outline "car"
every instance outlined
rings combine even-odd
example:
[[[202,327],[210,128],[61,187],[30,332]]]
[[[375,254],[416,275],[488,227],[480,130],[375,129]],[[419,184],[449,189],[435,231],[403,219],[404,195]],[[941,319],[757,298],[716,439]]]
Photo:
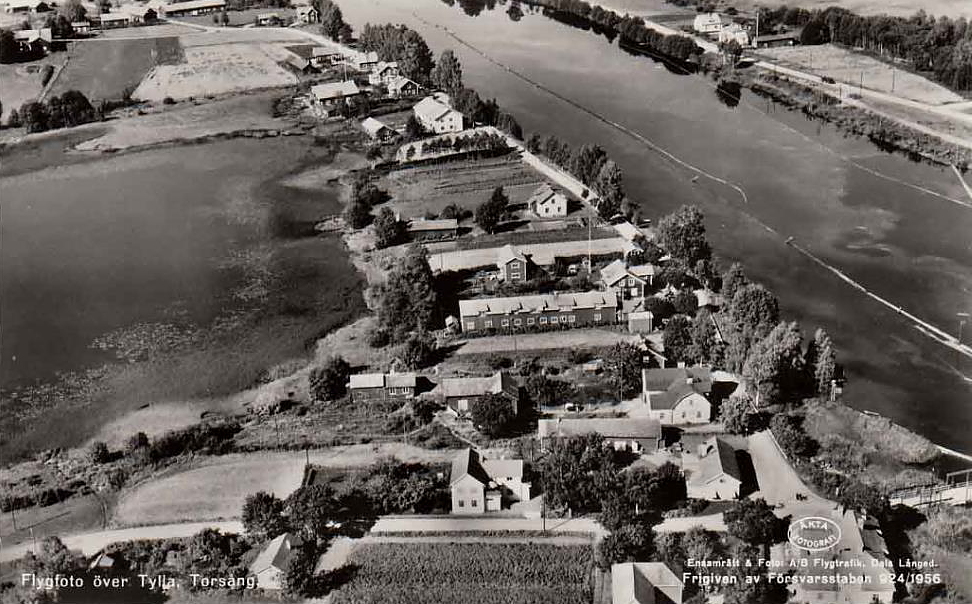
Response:
[[[578,412],[583,410],[583,405],[572,403],[565,403],[565,411],[570,412]]]
[[[572,264],[568,266],[567,271],[568,275],[577,275],[579,271],[579,267],[578,264]]]

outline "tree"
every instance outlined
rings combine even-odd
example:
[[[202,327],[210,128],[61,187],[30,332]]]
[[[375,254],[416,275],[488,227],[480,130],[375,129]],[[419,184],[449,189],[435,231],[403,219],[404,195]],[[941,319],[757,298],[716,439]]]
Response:
[[[500,130],[508,134],[518,140],[522,140],[523,135],[522,128],[518,122],[512,114],[503,111],[497,112],[495,126]]]
[[[370,224],[372,220],[371,207],[367,202],[361,199],[352,199],[345,209],[344,216],[346,223],[355,229],[360,229],[364,228]]]
[[[348,25],[344,22],[342,10],[331,0],[315,0],[320,17],[321,29],[322,34],[334,41],[341,41],[342,30]]]
[[[574,513],[600,512],[603,502],[610,493],[617,493],[619,486],[619,472],[614,450],[604,444],[603,436],[595,433],[582,436],[552,439],[548,446],[548,453],[537,465],[547,506],[553,509],[568,508]]]
[[[609,569],[612,564],[635,561],[649,560],[653,550],[653,534],[650,527],[640,524],[628,524],[620,527],[613,531],[597,545],[597,563],[603,569]]]
[[[528,151],[535,154],[542,152],[543,143],[538,133],[532,133],[527,140],[525,145]]]
[[[738,372],[742,371],[754,343],[767,335],[779,321],[779,308],[777,298],[759,284],[748,284],[737,289],[728,307],[729,323],[729,347],[726,360],[729,369]]]
[[[658,224],[659,239],[661,246],[665,249],[674,257],[682,261],[688,266],[693,266],[700,260],[705,260],[711,258],[711,250],[705,236],[704,216],[700,210],[694,206],[683,206],[677,210],[661,219]]]
[[[436,353],[436,344],[434,340],[426,334],[413,333],[406,341],[401,354],[402,361],[408,369],[416,370],[429,367],[435,363]]]
[[[346,385],[350,375],[350,366],[341,356],[331,356],[325,360],[322,366],[313,368],[308,376],[310,394],[313,400],[318,402],[338,399],[346,393]]]
[[[28,133],[41,132],[48,130],[50,128],[49,121],[49,116],[47,108],[43,103],[31,101],[23,105],[19,112],[19,117]]]
[[[221,12],[220,21],[221,25],[226,26],[230,25],[230,19],[225,9]]]
[[[741,263],[735,262],[727,269],[722,278],[722,293],[725,299],[731,301],[734,297],[737,291],[745,285],[749,285],[749,281],[745,275]]]
[[[487,394],[472,405],[471,414],[473,424],[484,433],[494,438],[507,435],[515,423],[516,417],[513,406],[510,400],[503,396],[494,394]]]
[[[528,395],[535,404],[541,407],[545,407],[554,406],[560,404],[570,397],[573,389],[569,383],[564,381],[552,379],[540,373],[536,373],[528,377],[525,382],[525,388]]]
[[[64,17],[69,23],[83,21],[86,19],[87,11],[80,0],[67,0],[62,4],[61,4],[58,11],[60,15]]]
[[[7,126],[13,128],[19,128],[22,124],[19,113],[16,109],[12,109],[8,117]]]
[[[405,134],[407,140],[416,140],[422,138],[425,134],[425,130],[414,114],[410,114],[405,125]]]
[[[625,474],[625,483],[624,492],[630,503],[636,506],[641,514],[648,512],[660,512],[671,509],[687,498],[686,481],[680,469],[669,461],[654,469],[650,469],[643,466],[629,469]]]
[[[375,244],[378,249],[382,249],[403,243],[407,235],[407,231],[405,223],[399,220],[392,210],[386,207],[384,207],[379,210],[378,216],[373,220],[375,235]]]
[[[403,342],[412,331],[425,331],[432,328],[432,323],[437,311],[437,303],[432,272],[428,262],[428,253],[422,245],[411,245],[405,254],[389,272],[386,281],[373,289],[372,294],[378,321],[378,328],[386,334],[391,342]]]
[[[663,333],[663,343],[664,353],[667,358],[674,360],[687,360],[687,355],[690,349],[692,343],[691,330],[692,324],[691,320],[683,315],[676,315],[669,319],[665,326]]]
[[[686,351],[686,357],[700,363],[705,363],[713,365],[721,365],[723,353],[721,344],[718,340],[717,334],[711,313],[703,308],[693,319],[689,331],[691,342]]]
[[[0,63],[11,63],[20,61],[21,53],[19,44],[15,37],[14,33],[10,29],[4,28],[0,28]]]
[[[766,568],[759,561],[766,558],[765,553],[761,552],[760,548],[745,544],[738,544],[730,553],[728,557],[740,562],[722,571],[728,576],[726,585],[722,590],[725,597],[725,604],[784,604],[790,599],[786,583],[775,581],[767,581]]]
[[[836,376],[836,355],[833,343],[829,336],[822,328],[818,328],[815,333],[813,341],[809,344],[805,357],[805,365],[808,371],[813,373],[810,377],[813,385],[814,393],[819,396],[828,396],[832,387],[832,383]]]
[[[403,34],[398,61],[402,75],[422,84],[429,82],[429,75],[434,65],[434,61],[432,53],[425,41],[418,33],[413,30],[407,29]]]
[[[286,521],[283,516],[284,502],[273,495],[263,491],[245,497],[242,513],[242,521],[244,529],[254,542],[262,542],[284,533],[287,529]]]
[[[111,461],[111,454],[105,442],[97,441],[92,444],[89,451],[89,458],[92,463],[97,464],[104,464]]]
[[[750,544],[768,546],[780,540],[778,526],[780,522],[764,499],[743,499],[724,512],[724,519],[729,534]]]
[[[672,297],[672,304],[677,312],[686,315],[690,317],[694,316],[698,307],[698,299],[693,291],[688,288],[682,288]]]
[[[308,598],[323,595],[321,582],[317,580],[314,570],[318,561],[317,548],[313,542],[303,543],[293,552],[284,576],[284,592],[291,597],[298,598],[304,597]]]
[[[621,342],[614,345],[605,356],[604,370],[616,389],[620,389],[622,397],[627,398],[637,395],[641,389],[641,372],[643,365],[643,352],[636,346],[627,342]]]
[[[140,431],[130,437],[126,443],[126,451],[131,454],[148,448],[150,444],[149,440],[145,432]]]
[[[478,226],[488,233],[495,233],[497,227],[506,212],[509,200],[501,186],[495,188],[489,199],[482,204],[476,209],[475,216],[475,221]]]
[[[803,427],[803,418],[785,413],[776,413],[771,419],[769,423],[771,431],[782,449],[789,455],[802,458],[809,458],[816,454],[819,448],[819,444],[813,438],[808,435]]]
[[[598,213],[605,218],[613,217],[621,211],[624,198],[623,175],[619,166],[613,160],[607,159],[598,171],[593,186],[601,198],[597,207]]]
[[[802,335],[796,322],[781,322],[766,337],[758,341],[752,348],[743,367],[743,375],[756,390],[759,406],[789,402],[796,399],[802,394],[804,382],[804,364],[802,344]]]
[[[570,171],[580,181],[589,186],[593,186],[602,168],[608,160],[606,152],[603,148],[597,145],[589,145],[585,144],[576,151],[572,156],[570,162]]]
[[[746,396],[732,396],[721,404],[719,412],[719,419],[723,424],[726,431],[733,434],[748,435],[765,429],[768,424],[768,418],[765,413],[753,410],[751,400]]]
[[[330,485],[321,485],[317,484],[301,486],[288,497],[284,504],[284,513],[288,520],[292,532],[298,533],[301,538],[308,541],[325,540],[333,531],[333,521],[339,517],[340,505],[333,489]]]
[[[446,50],[442,52],[437,63],[430,73],[430,78],[433,86],[451,94],[463,87],[461,64],[452,50]]]
[[[664,298],[651,296],[644,299],[645,309],[651,312],[656,325],[660,322],[670,317],[675,313],[674,308],[670,301]]]

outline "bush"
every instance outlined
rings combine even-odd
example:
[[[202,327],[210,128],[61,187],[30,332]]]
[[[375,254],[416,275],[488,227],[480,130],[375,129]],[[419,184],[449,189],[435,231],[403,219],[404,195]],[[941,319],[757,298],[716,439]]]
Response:
[[[45,65],[42,70],[41,77],[41,82],[42,86],[46,86],[49,81],[53,75],[54,71],[54,67],[51,65]]]
[[[166,96],[165,98],[164,96],[162,103],[165,105],[173,105],[176,103],[174,99],[170,96]]]
[[[108,463],[111,459],[111,455],[106,443],[99,441],[94,443],[93,443],[89,451],[89,458],[92,463],[97,464],[103,464]]]
[[[486,364],[495,371],[510,368],[514,364],[512,359],[503,355],[491,354],[486,359]]]
[[[313,401],[323,401],[332,400],[342,397],[346,392],[346,385],[350,375],[350,366],[341,356],[332,356],[326,360],[322,367],[314,367],[309,376],[309,390]]]
[[[422,369],[430,366],[434,364],[436,355],[436,346],[432,338],[426,335],[418,334],[413,334],[406,342],[402,350],[401,357],[403,363],[410,369]]]
[[[190,453],[202,452],[214,455],[229,453],[233,448],[233,437],[243,429],[236,421],[226,421],[224,422],[199,424],[185,429],[169,432],[153,441],[149,448],[149,459],[155,462],[168,458]]]
[[[507,435],[510,431],[516,419],[513,406],[507,398],[498,395],[488,394],[473,405],[471,410],[472,420],[475,426],[489,436],[496,437]]]

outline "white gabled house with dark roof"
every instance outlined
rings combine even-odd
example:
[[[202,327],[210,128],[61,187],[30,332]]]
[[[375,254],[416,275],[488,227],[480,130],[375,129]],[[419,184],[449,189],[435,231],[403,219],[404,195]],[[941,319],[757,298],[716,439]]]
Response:
[[[414,106],[413,111],[416,118],[425,129],[436,134],[460,132],[464,127],[464,115],[450,107],[448,95],[438,93],[424,98]]]
[[[530,482],[524,482],[524,462],[518,459],[487,459],[471,448],[466,448],[453,460],[450,479],[450,488],[453,514],[475,515],[501,511],[503,507],[503,502],[526,501],[530,499]]]
[[[712,405],[709,399],[713,382],[710,370],[703,367],[690,367],[688,368],[661,368],[643,369],[642,374],[642,399],[648,408],[649,416],[658,420],[664,425],[673,425],[707,423],[711,420]]]

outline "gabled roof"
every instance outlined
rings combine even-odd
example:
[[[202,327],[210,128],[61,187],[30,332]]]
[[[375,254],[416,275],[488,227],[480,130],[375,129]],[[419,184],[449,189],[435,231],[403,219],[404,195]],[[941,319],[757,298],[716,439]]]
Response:
[[[396,93],[399,92],[409,84],[413,85],[417,88],[420,88],[419,84],[404,76],[398,76],[389,82],[387,86],[390,92]]]
[[[205,8],[222,7],[226,4],[225,0],[185,0],[187,1],[166,4],[161,6],[161,7],[165,13],[173,11],[178,12]]]
[[[524,471],[524,462],[520,459],[483,459],[481,463],[489,476],[494,478],[497,477],[522,478]]]
[[[367,373],[351,375],[349,379],[349,388],[354,389],[392,387],[415,387],[417,378],[415,373],[394,373],[390,374],[376,373]]]
[[[302,6],[297,6],[296,11],[298,15],[308,14],[313,11],[313,12],[317,12],[317,9],[312,6],[308,5]]]
[[[334,99],[361,94],[355,82],[351,81],[341,81],[315,85],[310,89],[313,96],[319,99]]]
[[[498,268],[502,270],[510,261],[517,260],[525,263],[529,261],[526,256],[511,244],[508,244],[499,249],[497,256],[497,260],[496,264]]]
[[[619,438],[661,438],[661,425],[658,420],[643,418],[590,418],[586,419],[542,419],[538,421],[538,434],[541,439],[551,437],[567,437],[597,433],[606,437]]]
[[[615,309],[617,305],[617,295],[611,292],[590,291],[592,292],[546,294],[511,297],[471,299],[459,301],[460,317],[469,317],[483,315],[505,315],[518,313],[555,312],[574,311],[581,308],[604,309]]]
[[[372,117],[369,117],[364,120],[361,123],[362,128],[372,137],[376,136],[382,129],[389,129],[389,127],[380,121]]]
[[[290,533],[284,533],[271,541],[260,553],[248,569],[255,575],[270,569],[286,572],[295,550],[302,545],[301,539],[297,536]]]
[[[656,267],[651,264],[643,264],[641,265],[634,265],[628,266],[628,272],[640,278],[645,279],[650,276],[654,276],[656,273]]]
[[[724,304],[724,300],[723,296],[707,289],[697,289],[692,292],[696,295],[698,307],[710,306],[719,307]]]
[[[39,40],[50,42],[53,40],[51,28],[44,28],[40,29],[36,29],[18,30],[14,31],[14,38],[19,41],[25,41],[29,43]]]
[[[408,232],[436,231],[441,230],[454,230],[458,229],[458,219],[412,219],[408,225]]]
[[[630,276],[644,282],[644,278],[634,274],[630,271],[623,260],[617,259],[601,269],[600,274],[602,282],[609,286],[613,286],[619,281]]]
[[[398,63],[393,61],[389,62],[379,61],[373,70],[373,73],[379,75],[383,74],[386,71],[391,69],[398,70]]]
[[[657,562],[628,562],[613,565],[611,570],[612,598],[612,604],[681,604],[683,585],[676,575],[663,563]]]
[[[560,192],[556,190],[548,183],[543,183],[531,194],[527,201],[527,206],[531,208],[540,205],[562,198],[566,201],[566,197]]]
[[[287,63],[291,65],[300,70],[303,70],[310,66],[309,60],[294,54],[290,54],[287,58]]]
[[[471,476],[485,486],[489,486],[490,478],[480,463],[481,458],[479,453],[471,448],[463,449],[453,460],[450,477],[450,486],[467,476]]]
[[[131,14],[118,10],[120,12],[104,13],[98,16],[98,18],[102,23],[109,22],[123,21],[127,21],[131,19]]]
[[[515,379],[504,371],[500,371],[491,376],[484,377],[444,378],[439,385],[439,393],[448,398],[475,396],[482,396],[488,394],[495,394],[506,393],[514,397],[519,387]]]
[[[734,448],[719,437],[712,437],[700,445],[700,455],[699,472],[693,482],[706,483],[723,475],[727,475],[741,482],[742,476],[736,457],[736,452]]]
[[[315,46],[312,51],[311,56],[315,58],[324,57],[337,56],[341,54],[339,51],[330,47],[322,46]]]
[[[427,96],[420,101],[412,108],[417,117],[419,117],[428,121],[437,121],[454,110],[450,106],[431,96]]]
[[[693,389],[702,394],[706,395],[711,392],[712,384],[712,378],[711,371],[704,367],[689,367],[685,368],[659,368],[643,369],[642,373],[643,387],[643,392],[660,392],[667,391],[669,387],[678,382],[687,383],[691,378]]]

